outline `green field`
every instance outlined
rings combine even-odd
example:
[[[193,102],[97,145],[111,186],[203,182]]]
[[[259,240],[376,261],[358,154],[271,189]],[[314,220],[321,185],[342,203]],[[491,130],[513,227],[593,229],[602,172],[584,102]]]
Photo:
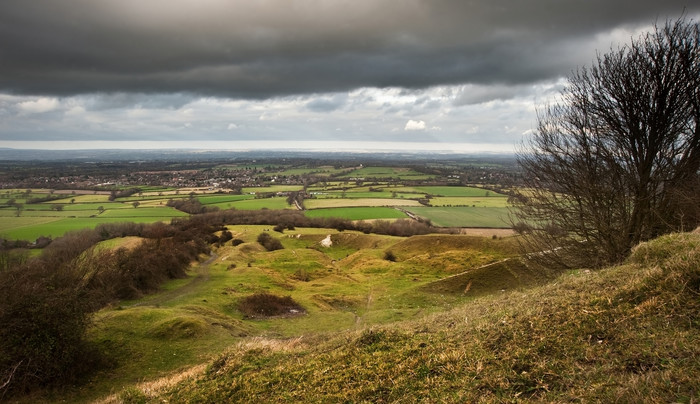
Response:
[[[272,193],[282,192],[299,191],[303,189],[303,185],[270,185],[272,186],[258,187],[246,187],[242,188],[242,193],[245,194]]]
[[[253,199],[255,195],[246,194],[241,195],[220,195],[198,196],[197,198],[202,204],[207,205],[217,205],[244,200]]]
[[[507,199],[506,197],[483,197],[435,197],[430,199],[430,205],[437,207],[443,207],[447,206],[456,207],[499,207],[504,208],[508,206]]]
[[[496,228],[510,228],[508,221],[508,208],[501,207],[411,207],[406,210],[419,216],[430,220],[434,225],[444,227],[473,227]]]
[[[266,175],[273,176],[291,176],[312,175],[321,177],[325,177],[330,176],[336,174],[342,173],[346,169],[337,169],[331,166],[319,166],[321,167],[303,168],[289,168],[281,170],[275,171],[266,172]]]
[[[0,237],[12,239],[34,240],[40,236],[58,237],[69,231],[85,228],[93,228],[101,223],[116,222],[127,222],[150,223],[158,221],[168,221],[172,218],[187,216],[187,214],[170,207],[165,206],[167,199],[152,200],[141,198],[123,198],[116,201],[108,201],[108,196],[88,194],[82,195],[69,195],[64,199],[34,204],[24,204],[17,215],[18,211],[15,207],[7,207],[0,209]],[[38,198],[49,195],[49,191],[41,192],[33,189],[31,197]],[[139,206],[134,208],[132,200],[139,201]],[[59,206],[60,210],[54,209]]]
[[[420,202],[413,200],[405,199],[359,198],[355,199],[347,198],[340,198],[336,199],[309,199],[304,201],[304,204],[307,209],[334,208],[343,207],[359,207],[400,206],[419,206]]]
[[[110,218],[142,218],[146,217],[161,218],[167,218],[188,216],[187,214],[171,207],[164,206],[160,207],[149,207],[139,206],[138,208],[122,209],[113,209],[107,210],[99,217]]]
[[[139,217],[136,216],[132,217],[116,217],[74,218],[16,217],[1,218],[0,229],[0,237],[11,239],[28,240],[32,241],[41,236],[49,236],[53,238],[59,237],[69,231],[87,228],[93,228],[102,223],[136,222],[137,223],[151,223],[161,221],[166,222],[170,222],[170,217],[157,217],[147,216]]]
[[[309,210],[305,211],[305,215],[312,218],[321,217],[332,217],[341,218],[349,220],[361,220],[384,219],[391,219],[406,218],[407,216],[402,212],[396,209],[387,207],[350,207],[346,208],[330,208]]]
[[[424,187],[416,187],[412,188],[419,192],[436,196],[455,197],[503,197],[506,195],[499,194],[493,191],[481,188],[460,186],[428,186]]]
[[[289,209],[292,207],[287,204],[285,197],[275,197],[271,198],[267,198],[253,199],[242,200],[234,202],[225,202],[226,208],[232,208],[244,210],[271,209]]]
[[[396,178],[404,180],[421,180],[433,178],[435,176],[433,175],[421,173],[409,168],[395,167],[364,167],[352,171],[339,177],[342,178]]]
[[[341,198],[381,198],[385,199],[390,198],[406,199],[417,198],[422,198],[424,194],[408,193],[396,193],[389,190],[378,191],[359,191],[354,189],[350,189],[346,191],[317,191],[313,196],[318,199]]]

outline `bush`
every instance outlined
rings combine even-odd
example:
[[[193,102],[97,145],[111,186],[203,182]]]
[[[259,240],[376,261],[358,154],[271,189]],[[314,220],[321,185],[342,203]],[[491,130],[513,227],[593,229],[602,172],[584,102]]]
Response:
[[[279,316],[285,316],[296,315],[305,313],[305,309],[293,300],[290,296],[282,297],[265,293],[259,293],[242,299],[238,304],[238,308],[246,317],[255,318],[263,318]]]
[[[273,237],[267,233],[262,233],[258,236],[257,241],[268,251],[280,250],[284,248],[280,240]]]
[[[384,253],[384,259],[388,261],[395,262],[396,262],[397,258],[393,252],[389,250]]]
[[[7,392],[14,393],[25,392],[39,386],[50,386],[60,383],[65,384],[76,379],[96,363],[96,357],[83,338],[90,323],[90,303],[79,286],[81,277],[77,272],[62,268],[46,267],[41,263],[0,273],[0,340],[0,397]]]

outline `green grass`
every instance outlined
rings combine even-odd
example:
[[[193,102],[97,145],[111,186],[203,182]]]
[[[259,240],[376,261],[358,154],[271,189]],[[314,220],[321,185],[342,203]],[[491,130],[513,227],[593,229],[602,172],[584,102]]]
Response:
[[[67,195],[62,199],[61,199],[59,203],[70,203],[71,200],[74,199],[76,203],[109,203],[109,195],[97,194],[93,195]]]
[[[17,217],[9,216],[5,217],[1,216],[0,225],[0,237],[15,239],[19,239],[34,240],[41,235],[40,232],[35,236],[31,238],[26,238],[11,236],[14,234],[33,231],[26,229],[40,228],[53,222],[62,220],[57,217],[26,217],[28,216]]]
[[[387,199],[392,198],[392,193],[384,191],[378,192],[358,191],[354,189],[350,189],[346,191],[324,191],[319,194],[313,196],[316,198],[322,199],[335,198],[380,198]]]
[[[390,219],[406,218],[407,216],[402,212],[393,208],[385,207],[351,207],[349,208],[335,208],[317,209],[305,211],[305,215],[312,218],[319,217],[335,217],[350,220]]]
[[[196,197],[202,204],[207,205],[219,205],[224,203],[233,202],[244,200],[253,199],[255,196],[248,194],[242,195],[220,195],[200,196]]]
[[[485,197],[481,196],[479,197],[435,197],[430,199],[430,204],[433,206],[443,206],[466,207],[497,207],[504,208],[508,206],[507,199],[506,197]]]
[[[411,207],[406,209],[419,216],[430,220],[434,225],[444,227],[474,227],[497,228],[510,228],[508,221],[508,208],[500,207]]]
[[[119,202],[112,202],[106,201],[108,202],[86,203],[78,203],[70,204],[72,203],[62,204],[64,211],[97,211],[100,206],[106,209],[133,208],[130,204]],[[44,205],[50,208],[53,203],[45,203]],[[28,205],[32,208],[38,205]]]
[[[337,199],[308,199],[304,201],[304,206],[308,209],[336,208],[345,207],[364,207],[409,206],[417,206],[421,205],[417,201],[408,199],[400,199],[364,198],[339,198]]]
[[[120,217],[72,218],[49,218],[45,217],[33,218],[2,218],[3,225],[0,228],[0,235],[7,238],[33,241],[40,236],[50,236],[54,238],[61,236],[69,231],[95,227],[101,223],[115,223],[124,222],[149,223],[161,221],[169,221],[169,217]],[[23,219],[35,219],[37,220],[28,222]],[[8,230],[1,230],[6,227]]]
[[[316,176],[325,177],[345,171],[344,169],[337,169],[330,166],[319,166],[321,167],[303,168],[290,168],[278,171],[272,171],[265,174],[272,176],[294,176],[307,175],[311,174]]]
[[[247,210],[270,209],[272,210],[277,209],[290,209],[291,207],[287,203],[285,197],[275,197],[271,198],[251,199],[246,200],[242,200],[234,202],[229,202],[225,204],[227,207],[231,207],[236,209]]]
[[[248,187],[242,188],[242,193],[245,194],[270,193],[296,191],[303,190],[303,185],[269,185],[271,186],[259,187]]]
[[[435,177],[432,175],[421,173],[409,168],[395,167],[362,167],[364,168],[357,169],[341,176],[341,178],[397,178],[407,180],[416,180],[429,179]]]
[[[173,208],[165,206],[159,207],[140,206],[135,209],[133,206],[127,209],[113,209],[107,210],[99,217],[106,218],[163,218],[168,218],[189,216],[187,214]]]

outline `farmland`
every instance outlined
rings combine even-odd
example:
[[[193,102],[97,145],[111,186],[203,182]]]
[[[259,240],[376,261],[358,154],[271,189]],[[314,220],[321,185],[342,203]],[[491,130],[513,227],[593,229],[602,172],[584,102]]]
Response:
[[[390,207],[349,207],[345,208],[322,208],[306,211],[306,215],[309,217],[336,217],[351,220],[391,219],[407,218],[407,215],[401,211]]]
[[[488,184],[462,184],[453,182],[474,168],[468,165],[462,167],[462,172],[447,164],[442,172],[431,165],[364,165],[353,162],[332,165],[307,160],[297,163],[275,161],[250,163],[202,162],[198,170],[189,162],[186,170],[178,169],[168,171],[158,166],[135,172],[127,165],[125,173],[112,179],[104,171],[80,176],[92,180],[93,185],[71,189],[39,187],[16,187],[0,190],[0,238],[33,240],[41,236],[56,238],[68,231],[84,228],[92,228],[101,223],[128,221],[143,223],[164,222],[189,215],[169,205],[169,201],[195,199],[205,209],[271,210],[304,208],[308,217],[337,217],[352,220],[393,220],[409,217],[406,212],[425,219],[440,227],[507,227],[504,220],[508,196],[500,192],[504,186]],[[32,168],[32,177],[15,185],[30,185],[42,177]],[[121,183],[115,179],[141,179],[144,183]],[[71,184],[82,184],[71,177],[60,177]],[[44,183],[52,183],[56,177],[45,177]],[[290,194],[298,202],[290,204]],[[19,177],[13,165],[13,178]],[[160,177],[160,185],[152,184]],[[50,167],[56,172],[62,168]]]
[[[430,220],[435,225],[442,227],[472,227],[495,228],[509,228],[511,227],[508,221],[508,209],[503,207],[412,207],[406,210],[408,210],[416,215]]]

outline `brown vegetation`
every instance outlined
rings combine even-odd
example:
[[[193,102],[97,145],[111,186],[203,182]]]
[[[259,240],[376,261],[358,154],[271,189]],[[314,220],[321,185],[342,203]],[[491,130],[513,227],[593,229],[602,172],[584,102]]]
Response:
[[[290,296],[282,297],[265,293],[259,293],[247,297],[240,300],[238,304],[238,308],[246,317],[253,318],[265,318],[281,316],[291,316],[305,313],[305,309],[296,302]]]

